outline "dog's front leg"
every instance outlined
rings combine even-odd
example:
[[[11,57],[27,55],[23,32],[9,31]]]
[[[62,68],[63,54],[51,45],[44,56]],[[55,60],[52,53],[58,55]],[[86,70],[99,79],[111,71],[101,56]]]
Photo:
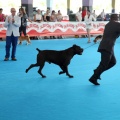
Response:
[[[60,71],[59,74],[59,75],[62,74],[66,73],[63,66],[60,66],[60,68],[64,71]]]
[[[65,70],[67,76],[69,76],[69,78],[73,78],[73,76],[69,74],[68,70],[68,66],[64,66],[64,70]]]

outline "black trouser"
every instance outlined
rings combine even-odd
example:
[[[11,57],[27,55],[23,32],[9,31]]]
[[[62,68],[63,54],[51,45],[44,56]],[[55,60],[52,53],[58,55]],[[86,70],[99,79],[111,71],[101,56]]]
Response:
[[[20,37],[22,35],[22,31],[25,37],[26,35],[26,26],[22,26],[22,24],[19,28]]]
[[[90,79],[95,80],[97,80],[103,72],[109,69],[115,65],[116,63],[116,59],[114,55],[114,52],[110,53],[106,51],[101,51],[101,61],[99,65],[94,71],[94,73]]]

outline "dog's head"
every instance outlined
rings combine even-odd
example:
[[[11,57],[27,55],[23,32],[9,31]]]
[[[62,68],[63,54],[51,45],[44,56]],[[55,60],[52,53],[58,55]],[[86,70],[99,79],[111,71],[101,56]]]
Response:
[[[83,51],[83,47],[82,49],[81,47],[76,45],[75,43],[72,47],[73,47],[75,54],[82,55]]]

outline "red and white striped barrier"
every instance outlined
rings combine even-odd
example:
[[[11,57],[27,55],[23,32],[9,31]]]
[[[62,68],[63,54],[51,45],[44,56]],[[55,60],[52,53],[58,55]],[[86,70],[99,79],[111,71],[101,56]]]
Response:
[[[83,35],[87,34],[86,29],[86,24],[83,22],[43,22],[39,23],[33,22],[32,23],[28,22],[27,30],[27,34],[29,34],[29,36],[51,36],[64,35],[68,36],[66,35]],[[107,22],[103,22],[105,21],[101,22],[92,22],[92,25],[93,27],[91,31],[91,34],[103,34],[104,28]],[[6,35],[6,28],[4,26],[4,22],[0,22],[0,37],[5,37]]]

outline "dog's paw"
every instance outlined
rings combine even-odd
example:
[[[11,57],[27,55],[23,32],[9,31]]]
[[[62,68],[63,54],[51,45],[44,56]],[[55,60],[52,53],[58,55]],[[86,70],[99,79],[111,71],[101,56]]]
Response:
[[[25,72],[26,72],[27,74],[28,70],[27,68]]]
[[[66,72],[60,71],[59,74],[60,75]]]
[[[29,45],[29,43],[26,43],[26,45]]]
[[[18,45],[22,45],[22,42],[19,42]]]
[[[42,78],[46,78],[46,76],[42,76]]]
[[[75,76],[71,76],[70,74],[69,78],[73,78]]]

